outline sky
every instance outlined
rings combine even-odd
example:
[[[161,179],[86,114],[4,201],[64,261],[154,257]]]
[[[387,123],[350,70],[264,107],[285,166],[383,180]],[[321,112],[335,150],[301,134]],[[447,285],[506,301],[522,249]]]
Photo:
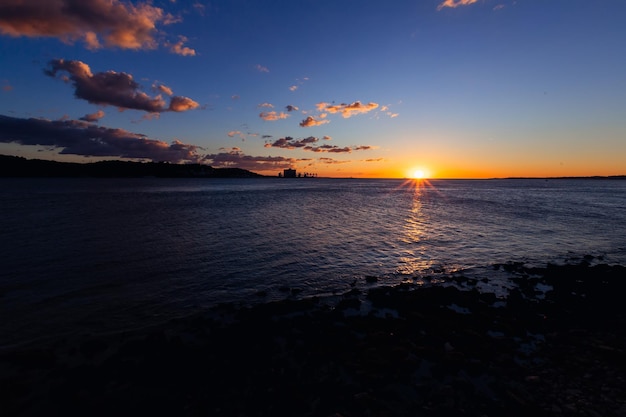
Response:
[[[626,0],[215,0],[164,0],[142,1],[100,0],[5,0],[0,3],[0,154],[62,161],[85,162],[115,159],[207,164],[216,168],[236,167],[271,176],[290,168],[324,177],[402,178],[422,175],[433,178],[464,178],[626,175]]]

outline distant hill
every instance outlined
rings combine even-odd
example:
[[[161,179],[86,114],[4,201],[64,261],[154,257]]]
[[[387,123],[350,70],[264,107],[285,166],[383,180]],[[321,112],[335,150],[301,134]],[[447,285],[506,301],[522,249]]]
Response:
[[[0,155],[0,177],[147,177],[182,178],[251,178],[264,176],[247,170],[236,168],[214,168],[210,166],[201,164],[174,164],[168,163],[120,161],[116,160],[87,163],[73,163],[34,159],[29,160],[21,157]]]

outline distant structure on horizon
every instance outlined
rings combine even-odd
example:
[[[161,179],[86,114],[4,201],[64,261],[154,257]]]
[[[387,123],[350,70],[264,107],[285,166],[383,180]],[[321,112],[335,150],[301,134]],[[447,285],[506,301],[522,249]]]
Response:
[[[283,172],[283,177],[286,178],[295,178],[297,177],[297,173],[295,169],[294,169],[288,168],[290,169],[284,169]]]
[[[283,178],[312,178],[317,177],[317,174],[313,173],[299,173],[294,169],[288,168],[290,169],[284,169],[283,172],[278,174],[278,177]]]

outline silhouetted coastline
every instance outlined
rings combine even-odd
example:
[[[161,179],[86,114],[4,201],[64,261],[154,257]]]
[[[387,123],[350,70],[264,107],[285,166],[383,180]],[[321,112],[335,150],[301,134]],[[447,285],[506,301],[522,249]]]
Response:
[[[578,264],[529,268],[520,263],[498,264],[492,268],[513,273],[516,286],[505,298],[479,291],[477,280],[460,275],[451,276],[448,287],[430,283],[430,277],[416,277],[416,283],[351,291],[329,301],[322,298],[290,299],[243,308],[227,303],[200,314],[141,331],[110,335],[93,335],[25,348],[6,349],[0,356],[0,399],[6,416],[64,415],[291,416],[442,416],[446,415],[569,416],[622,416],[626,411],[626,349],[625,267],[597,264],[599,260],[588,256]]]
[[[149,177],[172,178],[245,178],[264,177],[259,174],[239,168],[214,168],[208,165],[198,164],[177,164],[167,163],[122,161],[116,160],[87,163],[73,163],[34,159],[27,159],[20,157],[0,155],[0,177]]]

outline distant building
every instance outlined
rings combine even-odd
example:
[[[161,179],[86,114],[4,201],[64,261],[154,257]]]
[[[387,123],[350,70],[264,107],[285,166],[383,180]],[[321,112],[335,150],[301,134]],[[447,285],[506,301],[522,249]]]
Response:
[[[284,169],[283,172],[283,177],[286,178],[296,178],[297,176],[296,170],[294,169]]]

